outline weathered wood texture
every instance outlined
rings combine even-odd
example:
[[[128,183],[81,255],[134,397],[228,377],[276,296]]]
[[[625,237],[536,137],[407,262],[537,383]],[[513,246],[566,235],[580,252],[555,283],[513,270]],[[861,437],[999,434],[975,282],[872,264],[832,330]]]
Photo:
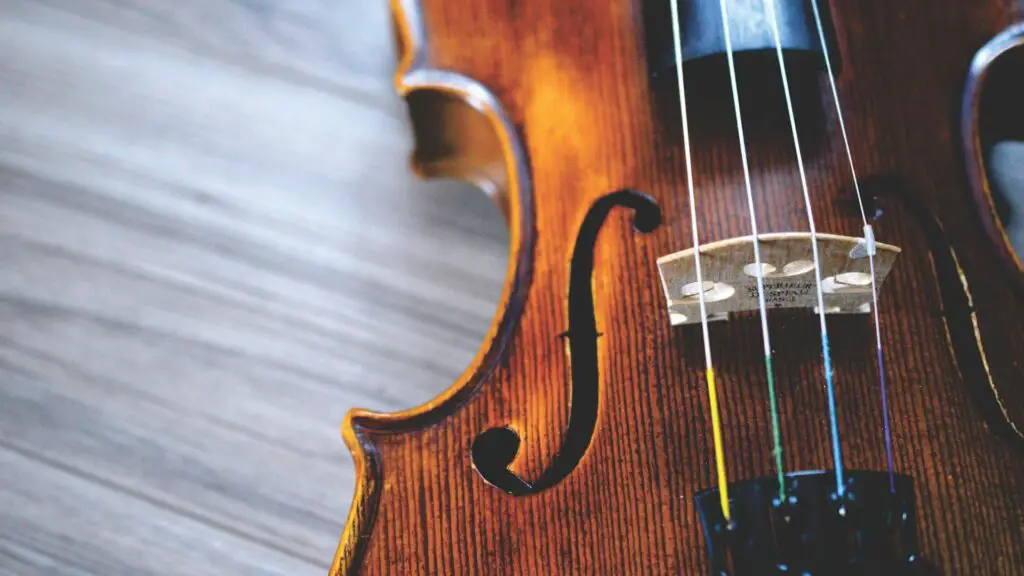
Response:
[[[499,213],[484,196],[466,186],[416,183],[405,167],[412,143],[405,111],[390,85],[395,59],[384,2],[291,0],[227,1],[0,0],[0,575],[68,574],[123,575],[326,574],[354,489],[352,460],[338,434],[343,415],[354,405],[394,411],[428,399],[448,385],[469,362],[493,314],[504,273],[507,241]]]
[[[670,329],[655,258],[691,246],[689,210],[696,210],[705,243],[746,235],[751,231],[725,66],[709,66],[688,81],[698,205],[688,206],[675,83],[657,89],[647,81],[641,11],[668,8],[656,2],[394,0],[406,52],[403,88],[458,90],[468,80],[430,74],[431,68],[456,72],[489,88],[508,119],[497,113],[478,89],[468,90],[474,106],[487,110],[507,154],[520,138],[523,179],[513,172],[509,193],[517,275],[494,328],[491,354],[482,355],[458,383],[430,406],[393,416],[358,412],[348,420],[347,438],[361,464],[363,482],[338,554],[337,573],[703,574],[708,566],[692,495],[715,484],[699,329]],[[959,99],[973,53],[1015,17],[1008,2],[834,0],[833,6],[842,71],[839,82],[856,160],[869,194],[882,193],[876,236],[904,250],[882,293],[882,335],[887,357],[896,469],[915,478],[922,551],[944,574],[1017,574],[1024,570],[1024,462],[1022,454],[1024,322],[1019,297],[981,226],[967,183],[958,128]],[[711,327],[730,480],[772,475],[771,433],[760,330],[754,316]],[[787,470],[832,468],[817,318],[807,314],[772,313],[771,322]],[[763,232],[803,231],[808,227],[777,68],[769,58],[757,74],[741,73],[757,218]],[[854,469],[885,469],[872,325],[862,317],[829,320],[845,463]],[[563,442],[570,412],[570,375],[596,372],[596,431],[577,467],[561,481],[529,496],[511,496],[484,482],[470,458],[471,446],[481,431],[506,425],[523,439],[509,470],[527,481],[544,481]],[[818,231],[859,236],[861,226],[828,89],[817,81],[801,86],[802,136]],[[581,227],[598,200],[625,187],[649,194],[663,210],[663,224],[649,235],[634,231],[628,208],[614,210],[596,241],[592,287],[595,325],[570,325],[569,266]],[[457,146],[440,146],[424,131],[423,148],[451,152],[444,165],[465,172],[475,160]],[[598,334],[593,365],[579,366],[566,340],[592,338]],[[973,293],[976,325],[945,238],[951,242]],[[461,125],[453,122],[440,138],[455,141]],[[989,356],[980,361],[975,326]]]

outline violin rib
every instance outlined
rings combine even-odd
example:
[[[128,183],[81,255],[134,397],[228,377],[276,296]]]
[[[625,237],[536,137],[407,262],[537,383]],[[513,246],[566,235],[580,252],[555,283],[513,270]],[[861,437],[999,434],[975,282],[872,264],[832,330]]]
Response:
[[[400,61],[394,81],[400,95],[411,101],[422,95],[435,100],[409,107],[417,143],[411,162],[423,178],[459,178],[477,185],[494,199],[505,216],[510,230],[509,270],[496,315],[478,353],[460,378],[440,396],[423,405],[396,413],[382,413],[354,408],[342,424],[342,436],[354,459],[357,481],[347,523],[330,571],[331,576],[357,573],[364,562],[367,541],[372,533],[384,482],[380,455],[374,444],[374,435],[400,433],[436,423],[455,410],[481,385],[505,352],[523,306],[526,291],[531,279],[534,229],[532,218],[531,184],[522,147],[514,127],[494,96],[478,82],[457,73],[429,68],[425,54],[425,33],[417,0],[392,0],[391,7]],[[493,155],[453,154],[446,144],[471,145],[482,142],[499,149],[502,166],[496,169]],[[452,132],[441,140],[445,113],[462,116]],[[425,120],[433,123],[425,126],[423,117],[431,112],[442,116]],[[466,131],[465,120],[471,113],[473,126]],[[434,149],[446,150],[445,154],[433,154]]]

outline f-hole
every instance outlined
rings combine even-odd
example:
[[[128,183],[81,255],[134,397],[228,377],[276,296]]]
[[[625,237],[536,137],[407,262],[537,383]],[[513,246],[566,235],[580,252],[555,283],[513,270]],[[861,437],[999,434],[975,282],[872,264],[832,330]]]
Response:
[[[862,180],[861,187],[873,201],[865,209],[875,206],[875,199],[890,196],[900,199],[911,214],[915,215],[925,236],[935,269],[942,306],[942,317],[957,365],[968,392],[983,417],[996,433],[1005,438],[1018,449],[1024,449],[1024,436],[1018,426],[1003,409],[996,393],[997,387],[986,367],[988,362],[981,337],[975,330],[976,317],[968,279],[963,273],[956,253],[941,223],[932,211],[912,192],[907,184],[894,177],[878,176]]]
[[[571,393],[569,421],[559,450],[550,464],[533,483],[528,482],[508,469],[519,451],[522,438],[508,426],[491,428],[477,436],[470,448],[473,466],[485,481],[510,494],[519,496],[538,493],[559,483],[576,468],[591,443],[597,420],[599,389],[597,333],[592,288],[595,244],[599,233],[613,208],[620,206],[632,209],[634,213],[633,223],[636,230],[645,233],[654,231],[661,222],[661,211],[651,197],[629,190],[622,190],[601,197],[590,208],[579,230],[572,257],[568,293],[568,310],[569,328],[564,335],[568,339],[571,367]]]

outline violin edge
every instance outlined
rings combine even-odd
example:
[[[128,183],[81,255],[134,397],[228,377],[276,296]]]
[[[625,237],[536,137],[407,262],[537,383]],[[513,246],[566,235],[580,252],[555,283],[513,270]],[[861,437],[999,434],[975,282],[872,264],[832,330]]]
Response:
[[[1011,25],[985,43],[973,56],[964,86],[960,117],[960,135],[967,178],[977,210],[987,236],[996,250],[1001,264],[1013,281],[1019,295],[1024,295],[1024,263],[1013,249],[995,208],[992,186],[987,173],[980,128],[981,102],[988,85],[989,73],[996,64],[1014,50],[1024,50],[1024,22],[1019,22]]]
[[[509,256],[506,277],[495,315],[476,354],[457,380],[436,397],[421,405],[390,413],[354,408],[348,412],[341,426],[341,434],[353,458],[356,470],[356,485],[347,519],[329,574],[338,576],[358,573],[365,559],[366,546],[373,529],[381,494],[382,473],[378,450],[368,432],[392,433],[418,429],[437,423],[456,411],[479,389],[503,357],[525,305],[526,296],[532,277],[535,230],[533,219],[532,186],[524,149],[515,126],[494,94],[478,81],[454,72],[432,68],[427,65],[425,31],[417,0],[390,0],[390,8],[397,41],[399,61],[394,77],[395,90],[406,100],[417,91],[434,91],[453,97],[484,115],[501,147],[506,177],[507,197],[503,206],[499,201],[509,227]],[[418,177],[426,179],[436,175],[417,168],[413,163]]]

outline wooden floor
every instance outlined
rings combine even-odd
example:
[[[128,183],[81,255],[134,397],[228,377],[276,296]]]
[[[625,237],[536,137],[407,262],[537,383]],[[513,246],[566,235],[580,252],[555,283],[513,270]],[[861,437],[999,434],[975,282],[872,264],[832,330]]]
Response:
[[[425,401],[447,386],[474,355],[494,311],[504,275],[507,237],[497,211],[484,196],[462,185],[415,182],[406,169],[411,140],[403,106],[390,89],[394,59],[385,0],[0,0],[0,574],[326,575],[350,504],[354,467],[338,432],[344,413],[354,405],[392,411]]]

